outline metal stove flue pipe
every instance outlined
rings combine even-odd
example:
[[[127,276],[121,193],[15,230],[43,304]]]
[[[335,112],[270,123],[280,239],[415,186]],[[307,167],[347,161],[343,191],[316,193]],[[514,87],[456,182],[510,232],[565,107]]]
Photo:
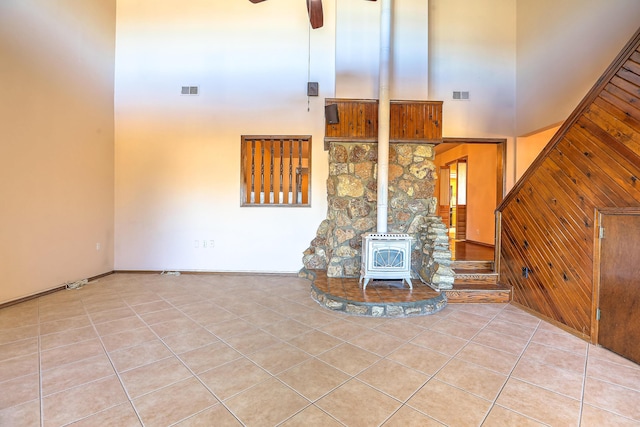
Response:
[[[392,0],[382,0],[381,5],[380,28],[380,52],[379,75],[379,95],[378,118],[378,157],[377,180],[377,233],[386,233],[388,222],[388,183],[390,116],[390,56],[391,34],[391,18]]]

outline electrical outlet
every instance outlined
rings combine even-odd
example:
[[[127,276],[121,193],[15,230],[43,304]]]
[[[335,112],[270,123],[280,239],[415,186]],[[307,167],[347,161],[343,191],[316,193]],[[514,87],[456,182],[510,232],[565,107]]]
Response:
[[[209,246],[210,248],[214,248],[215,243],[214,240],[210,240],[209,242]]]
[[[96,243],[96,251],[100,251],[101,247],[101,245],[98,241],[98,243]]]
[[[207,240],[203,240],[202,247],[206,249],[207,247]]]

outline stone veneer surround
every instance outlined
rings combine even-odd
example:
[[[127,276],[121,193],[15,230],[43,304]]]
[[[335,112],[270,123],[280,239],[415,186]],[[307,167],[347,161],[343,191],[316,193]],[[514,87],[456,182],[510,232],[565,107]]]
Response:
[[[376,231],[377,175],[377,143],[351,142],[331,142],[329,148],[329,176],[327,181],[328,203],[327,218],[321,223],[309,248],[304,252],[303,263],[307,270],[326,270],[328,277],[360,277],[362,234]],[[424,240],[430,238],[426,228],[433,228],[433,223],[441,223],[439,217],[434,217],[437,202],[434,196],[434,188],[437,175],[434,160],[435,152],[433,144],[417,143],[391,144],[389,151],[389,162],[388,233],[406,233],[413,237],[412,250],[412,268],[414,276],[425,269],[426,264],[433,270],[433,262],[425,258],[429,251],[425,246]],[[446,273],[445,269],[440,269],[440,273]]]

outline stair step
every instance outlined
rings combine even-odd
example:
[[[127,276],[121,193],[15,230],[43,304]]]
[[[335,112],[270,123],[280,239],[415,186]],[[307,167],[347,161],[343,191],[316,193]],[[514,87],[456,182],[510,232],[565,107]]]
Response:
[[[496,285],[498,281],[498,274],[490,270],[454,270],[455,273],[454,284],[479,284]]]
[[[477,261],[463,260],[454,260],[451,265],[451,268],[455,270],[487,270],[494,271],[494,261],[490,260],[481,260]]]
[[[498,284],[493,285],[481,284],[454,284],[453,289],[443,291],[447,297],[448,303],[508,303],[511,298],[511,290],[509,286]]]

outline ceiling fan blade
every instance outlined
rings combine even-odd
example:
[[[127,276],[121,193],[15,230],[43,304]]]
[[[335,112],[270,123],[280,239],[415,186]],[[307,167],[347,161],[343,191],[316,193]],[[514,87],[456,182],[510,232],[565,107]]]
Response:
[[[259,3],[263,1],[266,1],[264,0],[250,0],[250,2],[255,3],[253,4],[258,3]]]
[[[307,6],[310,23],[313,29],[319,28],[323,26],[323,17],[322,0],[307,0]]]

